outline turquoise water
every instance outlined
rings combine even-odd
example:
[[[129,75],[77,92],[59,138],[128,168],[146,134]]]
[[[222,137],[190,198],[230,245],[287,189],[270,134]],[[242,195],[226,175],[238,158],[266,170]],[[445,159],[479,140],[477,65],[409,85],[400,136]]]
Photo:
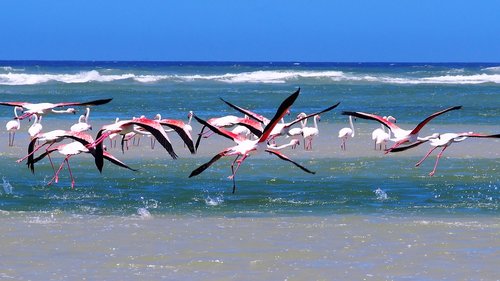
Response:
[[[188,174],[218,151],[205,147],[204,153],[193,156],[184,154],[175,162],[162,152],[144,157],[122,155],[118,150],[112,152],[140,171],[136,173],[108,166],[100,176],[88,155],[72,157],[71,161],[77,184],[75,189],[70,189],[67,170],[63,170],[60,183],[47,186],[53,172],[48,162],[40,163],[34,176],[21,164],[14,163],[25,151],[27,121],[23,123],[17,150],[6,146],[7,134],[2,128],[2,159],[0,167],[4,190],[0,194],[0,209],[10,211],[44,211],[61,210],[75,214],[118,215],[136,214],[138,209],[146,208],[150,213],[240,216],[359,214],[378,213],[393,215],[404,214],[450,214],[497,215],[500,202],[498,158],[471,155],[450,160],[443,159],[436,176],[432,178],[425,175],[432,169],[434,157],[419,169],[412,167],[422,155],[402,157],[374,157],[370,147],[353,155],[337,156],[329,145],[319,158],[313,154],[294,152],[294,159],[317,172],[311,175],[269,157],[250,157],[237,174],[237,194],[231,194],[231,182],[225,178],[230,174],[230,159],[222,160],[198,177],[188,179]],[[316,111],[340,101],[341,105],[331,113],[322,116],[322,125],[332,128],[342,127],[347,124],[341,110],[354,110],[394,116],[403,124],[415,124],[430,113],[454,105],[464,105],[462,110],[447,113],[429,124],[448,125],[474,129],[477,124],[489,129],[488,133],[498,133],[500,129],[500,64],[339,64],[317,63],[189,63],[121,62],[18,62],[0,61],[0,96],[2,101],[53,102],[66,101],[83,101],[113,97],[112,103],[93,108],[90,119],[98,123],[112,123],[116,116],[125,119],[144,114],[151,118],[158,112],[164,117],[185,120],[189,109],[204,119],[236,113],[221,102],[220,97],[268,116],[272,116],[280,102],[297,88],[301,87],[301,94],[292,108],[293,113]],[[44,122],[71,125],[78,116],[44,116]],[[1,121],[5,123],[12,117],[12,107],[0,107]],[[332,132],[331,136],[320,135],[323,143],[338,141]],[[175,144],[176,151],[182,151],[182,145]],[[498,154],[498,147],[493,145],[494,153]],[[461,150],[457,144],[452,149]]]

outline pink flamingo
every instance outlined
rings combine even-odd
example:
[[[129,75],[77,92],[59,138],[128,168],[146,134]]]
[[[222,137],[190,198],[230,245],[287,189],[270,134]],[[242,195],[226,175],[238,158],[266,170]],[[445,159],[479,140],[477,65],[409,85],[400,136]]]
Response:
[[[28,158],[27,163],[29,169],[34,173],[34,153],[43,147],[43,146],[48,145],[44,152],[49,151],[54,144],[60,142],[65,139],[71,139],[79,142],[88,147],[92,153],[95,153],[93,148],[89,146],[94,142],[93,138],[89,135],[83,132],[76,132],[61,130],[54,130],[44,133],[39,133],[32,138],[28,146],[28,154],[22,158],[17,160],[18,164]],[[96,165],[100,173],[102,170],[102,166],[96,161]],[[47,155],[52,166],[55,171],[50,155]],[[40,141],[44,143],[35,147],[35,144]]]
[[[225,128],[237,125],[243,126],[247,128],[254,134],[258,136],[262,136],[262,130],[263,130],[262,126],[259,122],[246,118],[239,117],[232,115],[225,116],[216,118],[212,118],[206,121],[209,124],[214,127],[221,128]],[[209,137],[204,133],[204,129],[208,126],[203,126],[200,132],[195,146],[195,150],[197,150],[199,146],[202,137]]]
[[[75,108],[69,108],[65,110],[58,110],[57,108],[61,107],[74,106],[85,106],[100,105],[108,103],[113,99],[108,99],[95,100],[88,102],[72,102],[50,103],[39,103],[17,102],[0,102],[0,105],[15,106],[22,107],[25,113],[17,118],[22,119],[32,116],[34,114],[42,115],[46,114],[50,112],[55,113],[75,113]]]
[[[249,140],[224,129],[218,128],[199,118],[195,115],[195,119],[203,125],[206,126],[214,132],[232,140],[236,142],[236,145],[225,149],[214,156],[211,160],[192,171],[189,177],[192,177],[200,174],[218,160],[223,157],[237,155],[231,166],[232,174],[229,178],[233,180],[233,194],[236,190],[235,177],[236,173],[240,166],[249,155],[265,151],[277,156],[281,159],[292,163],[306,172],[314,174],[314,173],[286,156],[280,152],[267,145],[268,139],[272,130],[298,97],[300,89],[299,89],[282,102],[276,113],[264,130],[259,139],[253,140]],[[234,166],[235,162],[237,164],[236,169]]]
[[[70,157],[83,153],[93,153],[88,147],[77,141],[69,143],[60,145],[54,148],[49,149],[38,157],[33,160],[33,164],[37,162],[44,158],[45,156],[49,156],[51,152],[57,151],[63,155],[66,155],[63,161],[51,180],[47,185],[51,185],[53,182],[57,183],[59,174],[63,167],[66,162],[71,180],[71,187],[74,188],[75,181],[70,167],[69,160]],[[114,164],[128,169],[134,171],[138,171],[130,167],[125,164],[107,152],[105,150],[103,153],[103,158],[109,161]]]
[[[17,106],[14,107],[14,111],[15,119],[13,120],[11,120],[6,123],[6,129],[9,133],[9,140],[8,144],[9,146],[13,146],[14,144],[14,139],[16,131],[18,131],[20,128],[20,121],[18,118],[17,110],[22,110],[22,108]]]
[[[448,133],[440,134],[439,137],[426,140],[420,140],[411,145],[400,147],[393,149],[393,152],[398,152],[406,150],[417,146],[428,141],[429,141],[431,146],[433,146],[428,152],[420,161],[415,164],[415,168],[416,167],[420,166],[423,161],[427,159],[432,152],[439,147],[442,147],[442,149],[437,156],[435,164],[433,170],[429,174],[429,176],[433,176],[435,174],[438,164],[439,160],[442,156],[445,150],[454,143],[462,142],[463,141],[470,137],[475,138],[500,138],[500,134],[487,135],[470,132],[466,132],[464,133]]]
[[[461,109],[463,106],[455,106],[434,113],[429,116],[418,124],[414,129],[410,130],[406,130],[402,129],[392,122],[384,119],[380,116],[372,114],[360,112],[356,112],[346,111],[342,112],[343,115],[353,116],[364,119],[374,120],[379,122],[391,130],[395,138],[392,140],[396,142],[391,148],[387,149],[385,153],[388,153],[402,144],[407,143],[412,143],[421,140],[436,138],[439,134],[436,133],[430,136],[423,138],[419,137],[418,135],[421,129],[430,121],[434,118],[449,111]]]
[[[96,165],[101,166],[103,165],[103,146],[102,142],[112,134],[117,133],[123,136],[131,132],[138,132],[136,128],[139,127],[152,134],[152,135],[165,149],[173,159],[177,159],[177,155],[174,151],[170,141],[165,131],[160,123],[144,117],[128,120],[119,121],[102,127],[97,134],[96,139],[91,145],[96,151]],[[122,152],[123,150],[123,137],[122,139]]]

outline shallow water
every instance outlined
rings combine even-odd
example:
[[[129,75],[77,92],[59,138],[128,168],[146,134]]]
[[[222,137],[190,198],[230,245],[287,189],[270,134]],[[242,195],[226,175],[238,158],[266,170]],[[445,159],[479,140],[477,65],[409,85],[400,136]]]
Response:
[[[0,131],[0,175],[3,179],[0,197],[1,278],[28,280],[120,279],[215,280],[443,280],[496,280],[500,274],[495,258],[500,248],[498,212],[500,201],[498,169],[500,156],[499,140],[471,139],[451,146],[441,159],[435,177],[427,176],[433,167],[437,151],[417,169],[414,165],[431,148],[426,145],[401,153],[387,154],[374,150],[370,132],[380,126],[372,121],[358,119],[354,124],[356,136],[347,142],[347,151],[340,151],[337,131],[349,123],[340,111],[351,110],[396,116],[401,127],[410,128],[435,111],[454,105],[463,105],[462,109],[441,116],[427,124],[421,134],[471,131],[488,134],[500,133],[499,72],[496,64],[414,64],[201,63],[107,62],[0,62],[0,101],[61,102],[114,98],[110,104],[92,108],[90,119],[94,127],[93,136],[102,125],[144,114],[151,118],[158,112],[165,118],[185,119],[190,109],[204,119],[236,113],[221,102],[219,97],[270,117],[284,98],[301,86],[301,93],[286,121],[303,111],[309,113],[339,102],[339,108],[321,116],[320,135],[315,139],[312,152],[300,148],[282,152],[317,173],[312,176],[273,156],[264,154],[248,157],[236,175],[236,194],[231,194],[232,183],[228,178],[232,159],[221,159],[198,177],[188,178],[190,172],[233,143],[215,136],[204,139],[196,155],[190,155],[175,135],[170,137],[180,159],[173,160],[159,147],[151,151],[148,137],[122,154],[118,147],[107,150],[138,171],[132,172],[107,163],[100,175],[90,155],[73,156],[70,161],[76,184],[72,190],[67,169],[63,169],[59,182],[47,187],[54,173],[47,159],[37,163],[34,176],[23,164],[14,162],[26,153],[28,121],[23,120],[14,148],[6,146],[7,132]],[[44,131],[70,127],[84,110],[80,108],[77,115],[48,115],[43,119]],[[12,107],[0,107],[0,123],[12,119]],[[62,156],[54,155],[55,166],[61,165]],[[193,121],[195,135],[201,127]]]

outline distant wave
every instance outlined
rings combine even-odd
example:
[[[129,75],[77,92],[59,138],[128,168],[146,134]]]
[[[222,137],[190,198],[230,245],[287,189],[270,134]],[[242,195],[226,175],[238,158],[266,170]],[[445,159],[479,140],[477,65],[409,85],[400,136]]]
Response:
[[[481,70],[491,72],[500,73],[500,66],[496,66],[494,67],[490,67],[484,68]]]
[[[292,81],[307,80],[320,80],[324,82],[330,81],[335,82],[360,82],[377,83],[400,84],[465,84],[500,83],[500,74],[453,75],[449,74],[445,75],[427,77],[395,76],[391,76],[380,74],[346,73],[342,71],[313,71],[279,70],[264,70],[236,73],[214,74],[156,75],[141,75],[132,73],[118,74],[105,74],[95,70],[66,74],[36,74],[12,72],[0,74],[0,85],[33,85],[52,82],[69,83],[110,82],[122,80],[130,80],[141,83],[153,83],[161,81],[183,82],[202,81],[211,81],[227,83],[284,83]],[[489,68],[493,72],[497,71],[493,68]],[[500,73],[500,66],[498,70]]]

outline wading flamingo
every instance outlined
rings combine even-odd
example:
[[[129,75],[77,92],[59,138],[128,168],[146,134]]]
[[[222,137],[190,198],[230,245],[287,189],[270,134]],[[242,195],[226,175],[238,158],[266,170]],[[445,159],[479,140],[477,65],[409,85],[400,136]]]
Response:
[[[342,112],[343,115],[353,116],[364,119],[374,120],[382,124],[391,130],[394,136],[395,144],[390,148],[385,151],[385,153],[388,153],[402,144],[407,143],[412,143],[421,140],[429,139],[437,137],[437,133],[432,135],[425,138],[420,138],[418,135],[421,129],[430,121],[434,118],[449,111],[461,109],[463,106],[455,106],[436,112],[432,114],[422,121],[412,130],[406,130],[402,129],[392,122],[384,119],[380,116],[372,114],[360,112],[356,112],[346,111]]]
[[[400,147],[393,149],[393,152],[398,152],[406,150],[417,146],[428,141],[431,146],[433,146],[428,152],[420,161],[415,164],[415,168],[416,167],[420,166],[423,161],[427,159],[432,152],[439,147],[442,147],[442,149],[437,156],[435,164],[433,170],[429,174],[429,176],[433,176],[435,173],[440,159],[445,150],[454,143],[462,142],[463,141],[470,137],[473,138],[500,138],[500,134],[488,135],[469,132],[464,133],[448,133],[440,134],[438,138],[434,138],[426,140],[420,140],[410,145],[404,147]]]
[[[346,150],[346,142],[349,137],[353,137],[355,136],[355,132],[352,119],[352,116],[349,116],[349,119],[350,127],[346,127],[339,130],[338,134],[338,138],[342,139],[341,140],[341,150]]]
[[[296,162],[290,159],[280,152],[267,145],[268,138],[272,130],[298,97],[300,89],[299,89],[283,101],[274,116],[264,130],[259,139],[255,140],[251,140],[243,138],[224,129],[218,128],[199,118],[195,115],[195,119],[202,124],[206,126],[214,132],[232,140],[236,142],[236,145],[225,149],[214,156],[211,160],[192,171],[189,177],[193,177],[201,173],[222,157],[229,156],[236,156],[236,157],[231,166],[232,173],[229,177],[233,182],[233,194],[236,190],[235,177],[237,170],[247,157],[253,154],[265,151],[277,156],[281,159],[290,162],[304,171],[308,173],[314,173]],[[237,163],[236,167],[233,166]]]
[[[28,130],[31,140],[32,139],[38,134],[40,133],[43,128],[42,123],[41,125],[42,117],[43,116],[39,116],[36,114],[34,114],[35,118],[34,122],[30,127]]]
[[[20,129],[20,121],[18,118],[17,110],[22,110],[22,107],[15,106],[14,108],[14,112],[15,118],[16,119],[8,121],[5,126],[7,131],[9,132],[9,139],[8,144],[9,146],[13,146],[14,144],[14,140],[16,131]]]
[[[304,141],[304,149],[307,150],[312,150],[312,144],[313,138],[319,135],[319,131],[317,122],[320,121],[320,115],[315,115],[313,118],[314,123],[314,127],[306,127],[302,128],[302,133]]]
[[[387,133],[385,130],[385,127],[382,123],[380,128],[375,129],[372,133],[372,140],[374,140],[374,149],[377,150],[377,145],[379,145],[379,149],[382,150],[382,144],[383,144],[385,148],[383,149],[387,149],[387,143],[390,139],[390,131],[389,129]],[[397,122],[395,118],[391,116],[384,116],[383,119],[387,120],[394,123]]]
[[[90,108],[88,106],[86,109],[86,114],[79,117],[78,123],[76,123],[70,127],[70,130],[76,132],[84,132],[90,130],[92,130],[92,126],[88,123],[88,120],[90,112]]]
[[[94,106],[108,103],[113,99],[108,99],[96,100],[88,102],[72,102],[50,103],[40,103],[18,102],[0,102],[0,105],[13,106],[18,106],[23,108],[25,114],[23,114],[17,118],[22,119],[32,116],[34,114],[43,115],[51,112],[54,113],[75,113],[75,111],[72,107],[64,110],[58,110],[57,108],[61,107],[74,106]]]

